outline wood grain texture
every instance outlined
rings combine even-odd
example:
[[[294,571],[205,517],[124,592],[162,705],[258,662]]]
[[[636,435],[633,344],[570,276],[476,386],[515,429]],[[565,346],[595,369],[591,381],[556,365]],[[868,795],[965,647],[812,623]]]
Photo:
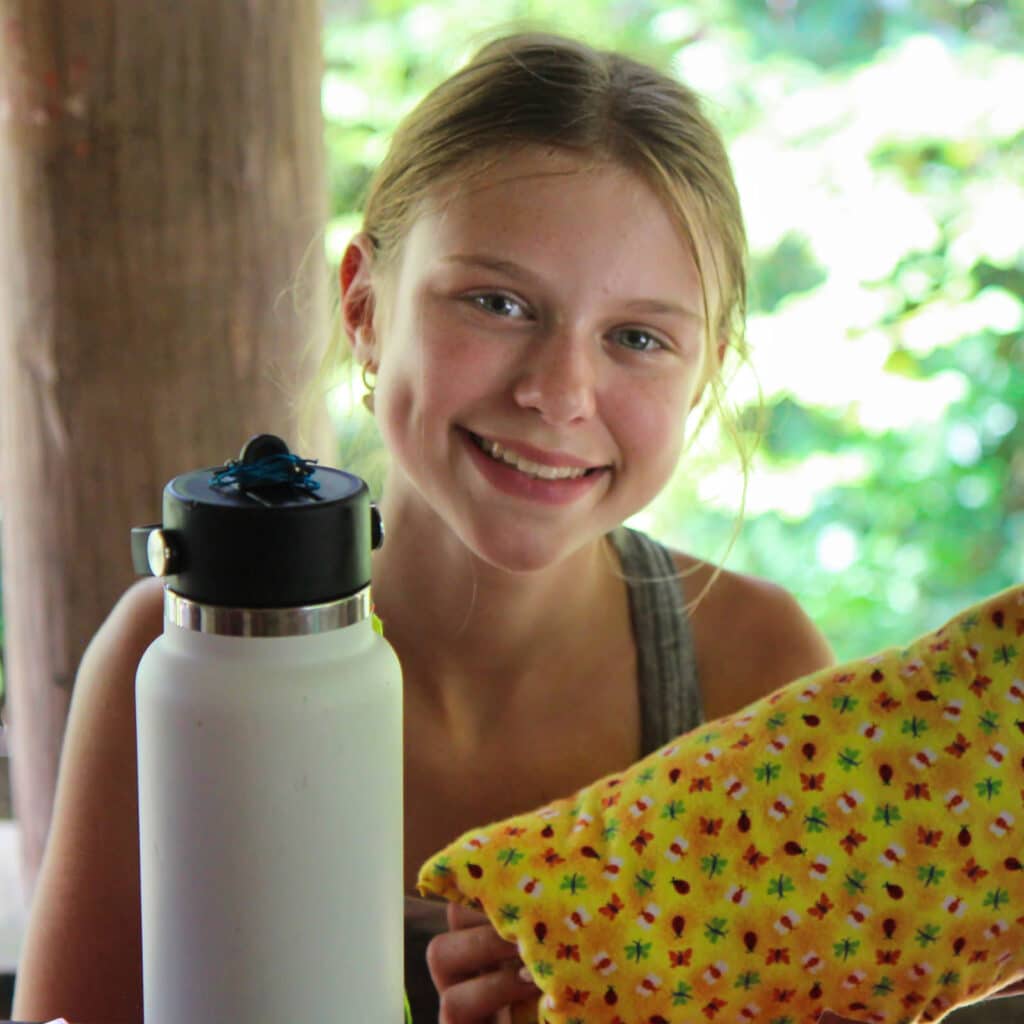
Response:
[[[181,471],[224,462],[252,434],[267,430],[294,438],[294,404],[308,375],[303,351],[325,332],[325,282],[320,235],[326,213],[320,98],[322,13],[319,0],[220,0],[178,5],[153,0],[0,0],[0,471],[7,671],[15,811],[22,825],[25,877],[30,887],[41,856],[53,800],[60,744],[74,673],[87,641],[131,578],[128,527],[158,519],[162,484]]]

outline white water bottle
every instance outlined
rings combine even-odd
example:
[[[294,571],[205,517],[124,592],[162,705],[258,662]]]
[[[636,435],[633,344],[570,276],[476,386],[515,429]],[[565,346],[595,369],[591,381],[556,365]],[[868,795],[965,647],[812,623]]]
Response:
[[[271,434],[250,440],[237,464],[177,476],[164,490],[162,525],[132,531],[137,568],[165,577],[165,629],[143,656],[136,679],[144,995],[146,1024],[280,1024],[284,1021],[349,1024],[398,1024],[403,1018],[402,700],[399,661],[372,627],[369,596],[370,552],[381,540],[380,521],[360,478],[297,459]]]

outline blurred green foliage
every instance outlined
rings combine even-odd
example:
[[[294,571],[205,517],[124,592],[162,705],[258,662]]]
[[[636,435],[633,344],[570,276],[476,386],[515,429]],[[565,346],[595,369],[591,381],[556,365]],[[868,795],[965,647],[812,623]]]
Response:
[[[549,28],[624,50],[674,73],[702,93],[730,145],[749,228],[752,296],[748,334],[756,378],[740,370],[730,390],[744,429],[764,420],[763,441],[751,473],[745,522],[725,564],[778,581],[796,594],[845,660],[934,628],[958,608],[1024,578],[1024,104],[1024,4],[1019,0],[897,2],[836,0],[696,0],[687,4],[650,0],[493,0],[483,12],[474,0],[428,3],[376,0],[327,19],[324,97],[334,219],[327,243],[334,258],[357,223],[359,198],[396,122],[427,90],[495,33],[523,27]],[[738,459],[714,420],[694,444],[671,487],[635,522],[677,546],[718,562],[729,547],[742,491]]]

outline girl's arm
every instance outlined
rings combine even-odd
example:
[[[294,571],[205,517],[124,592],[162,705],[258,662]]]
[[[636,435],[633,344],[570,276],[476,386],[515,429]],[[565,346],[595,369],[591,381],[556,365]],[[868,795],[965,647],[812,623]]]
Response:
[[[15,1018],[41,1020],[62,1016],[82,1021],[142,1022],[142,993],[134,681],[140,657],[162,628],[162,587],[159,581],[150,580],[134,585],[119,602],[91,642],[80,664],[66,730],[52,823],[32,905],[18,973],[13,1012]]]
[[[792,594],[780,586],[755,577],[723,571],[691,614],[694,633],[708,638],[698,649],[698,665],[707,718],[716,718],[730,714],[793,681],[836,663],[830,644]],[[711,566],[705,566],[705,575],[698,575],[685,587],[699,593]],[[677,555],[677,564],[683,576],[693,564],[685,555]],[[719,681],[728,681],[728,692],[714,692]]]
[[[748,604],[744,647],[754,655],[744,660],[738,679],[748,678],[747,693],[742,695],[736,706],[741,707],[789,683],[835,663],[836,658],[827,640],[793,596],[783,588],[758,581],[759,599]]]

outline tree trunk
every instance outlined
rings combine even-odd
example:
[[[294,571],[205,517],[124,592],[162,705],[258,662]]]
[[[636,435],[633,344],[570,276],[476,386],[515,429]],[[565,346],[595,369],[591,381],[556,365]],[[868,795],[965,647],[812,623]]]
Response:
[[[268,431],[294,439],[294,404],[306,376],[304,349],[325,327],[321,232],[326,212],[320,107],[321,0],[216,0],[179,4],[156,0],[0,0],[0,469],[8,705],[15,813],[21,825],[24,878],[31,891],[48,829],[63,729],[74,674],[85,645],[130,579],[129,526],[158,520],[163,483],[180,472],[234,458],[248,435]]]

